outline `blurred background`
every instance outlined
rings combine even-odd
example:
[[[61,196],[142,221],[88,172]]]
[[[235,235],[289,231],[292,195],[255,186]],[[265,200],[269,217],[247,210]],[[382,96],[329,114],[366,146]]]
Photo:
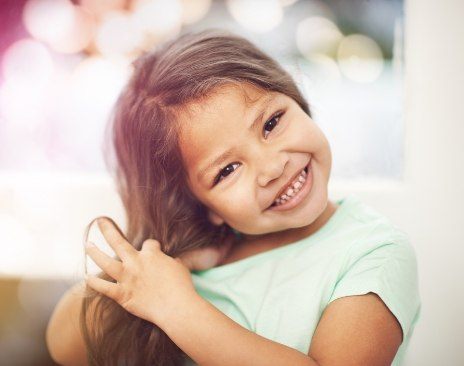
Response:
[[[451,43],[464,28],[458,21],[464,9],[460,1],[448,1],[438,5],[431,1],[360,0],[35,0],[1,0],[0,8],[0,365],[53,365],[45,348],[44,333],[47,322],[55,304],[69,286],[82,279],[84,267],[82,241],[85,227],[95,216],[108,215],[125,228],[122,207],[104,163],[102,147],[104,130],[112,105],[131,72],[131,62],[139,55],[159,43],[183,33],[212,27],[228,29],[249,39],[280,62],[293,76],[308,100],[315,120],[327,136],[332,147],[333,163],[330,191],[333,199],[353,192],[392,218],[395,223],[410,234],[418,255],[423,305],[422,318],[410,343],[407,365],[464,364],[464,355],[459,353],[455,339],[464,339],[464,324],[454,329],[444,326],[448,321],[435,316],[441,307],[451,316],[450,306],[464,305],[462,286],[456,286],[456,278],[463,278],[451,246],[463,242],[462,225],[457,225],[460,213],[456,199],[462,203],[462,150],[456,139],[463,131],[461,118],[457,116],[457,96],[463,93],[463,42]],[[433,324],[443,331],[440,342],[425,333]],[[446,237],[449,257],[434,252]],[[90,238],[109,251],[98,231],[93,230]],[[436,285],[441,285],[441,297],[436,296]],[[448,272],[439,274],[438,268],[447,268]]]

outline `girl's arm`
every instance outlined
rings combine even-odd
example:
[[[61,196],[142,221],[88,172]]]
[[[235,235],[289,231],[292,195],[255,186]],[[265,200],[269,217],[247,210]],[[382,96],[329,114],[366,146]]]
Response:
[[[294,349],[255,334],[232,320],[201,297],[192,297],[191,302],[180,307],[158,324],[172,340],[199,365],[231,365],[284,365],[330,366],[334,365],[355,366],[390,366],[402,341],[402,331],[399,323],[380,298],[374,292],[365,295],[344,297],[333,302],[326,308],[313,336],[308,356]]]
[[[162,321],[157,321],[157,325],[192,359],[198,364],[204,366],[232,366],[241,365],[266,366],[270,365],[277,366],[299,365],[312,366],[319,366],[319,364],[306,355],[292,348],[270,340],[250,331],[235,322],[198,295],[191,298],[191,301],[176,309]]]
[[[87,357],[86,348],[79,326],[79,318],[81,307],[83,292],[85,285],[79,282],[67,291],[56,306],[47,326],[46,333],[46,341],[47,347],[51,356],[54,361],[62,365],[87,365]]]

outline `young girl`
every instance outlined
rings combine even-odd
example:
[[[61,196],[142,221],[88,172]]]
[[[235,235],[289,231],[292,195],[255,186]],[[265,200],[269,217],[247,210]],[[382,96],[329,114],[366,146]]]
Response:
[[[160,46],[136,60],[133,75],[117,102],[112,127],[118,188],[126,210],[127,232],[123,233],[111,219],[102,217],[97,220],[100,231],[118,256],[111,258],[89,242],[86,252],[106,274],[86,278],[88,293],[82,298],[82,292],[66,295],[55,311],[47,332],[47,340],[52,356],[63,363],[88,363],[98,365],[329,365],[400,365],[420,313],[416,258],[407,236],[382,215],[352,196],[333,202],[328,199],[328,182],[332,164],[329,143],[312,118],[307,103],[289,74],[273,60],[245,39],[224,31],[210,30],[185,34]],[[81,302],[81,335],[64,320],[64,314],[75,314]]]

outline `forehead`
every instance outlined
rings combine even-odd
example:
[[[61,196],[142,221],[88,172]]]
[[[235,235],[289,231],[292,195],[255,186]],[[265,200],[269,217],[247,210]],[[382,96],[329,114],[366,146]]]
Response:
[[[243,131],[253,117],[250,113],[253,107],[271,93],[247,84],[227,84],[219,88],[210,96],[199,101],[191,103],[185,108],[180,118],[180,146],[182,155],[186,163],[189,173],[198,168],[204,159],[212,158],[214,154],[219,153],[234,141],[238,143],[236,136],[239,131]]]
[[[246,83],[232,84],[230,83],[217,88],[209,95],[200,100],[189,103],[183,110],[183,123],[181,123],[182,131],[182,135],[186,135],[201,124],[205,125],[211,122],[217,124],[218,120],[216,118],[224,112],[233,110],[239,112],[246,113],[247,109],[252,107],[264,97],[270,94],[264,90]],[[185,123],[185,119],[188,119],[189,123]]]

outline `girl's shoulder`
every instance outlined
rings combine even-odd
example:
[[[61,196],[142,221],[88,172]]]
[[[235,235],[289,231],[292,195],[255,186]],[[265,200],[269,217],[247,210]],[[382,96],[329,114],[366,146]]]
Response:
[[[367,245],[367,250],[374,249],[374,247],[388,243],[395,244],[407,247],[411,247],[409,235],[386,215],[376,208],[364,202],[355,195],[350,195],[343,200],[346,202],[345,209],[345,219],[343,225],[339,225],[338,230],[343,233],[345,240],[351,237],[353,245],[363,243]]]
[[[400,322],[405,338],[414,327],[419,317],[421,306],[421,301],[419,291],[418,264],[416,252],[408,234],[392,222],[388,217],[369,205],[357,200],[356,206],[347,217],[343,231],[346,245],[337,247],[337,252],[332,254],[335,259],[331,262],[336,268],[336,274],[333,288],[327,304],[341,297],[367,294],[372,291],[379,296]]]

